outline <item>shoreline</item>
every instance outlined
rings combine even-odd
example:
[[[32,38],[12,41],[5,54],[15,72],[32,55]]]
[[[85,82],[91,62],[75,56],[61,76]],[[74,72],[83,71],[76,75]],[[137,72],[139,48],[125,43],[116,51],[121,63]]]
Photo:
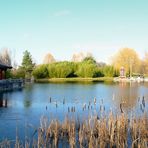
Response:
[[[114,82],[114,78],[112,77],[99,77],[97,78],[51,78],[47,79],[49,78],[43,79],[35,79],[35,82],[40,83],[49,83],[53,82],[51,83],[58,82]]]
[[[144,82],[142,83],[146,82],[144,83],[148,82],[148,79],[140,80],[132,79],[132,80],[125,78],[127,79],[121,79],[117,77],[105,77],[89,78],[83,78],[77,77],[74,77],[70,78],[52,78],[36,79],[33,81],[36,83],[63,83],[67,82],[76,83],[82,82],[83,83],[88,83],[103,82],[101,83],[106,82],[110,82],[114,83],[118,82],[127,83],[133,82],[131,83],[140,83]]]

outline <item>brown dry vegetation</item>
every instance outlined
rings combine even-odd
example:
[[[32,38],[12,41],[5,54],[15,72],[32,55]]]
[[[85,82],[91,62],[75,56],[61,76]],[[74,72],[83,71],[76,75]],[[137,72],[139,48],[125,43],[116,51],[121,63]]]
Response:
[[[77,147],[84,148],[106,148],[106,147],[110,148],[114,147],[115,148],[124,148],[128,147],[137,148],[147,148],[148,146],[148,119],[145,113],[142,117],[133,117],[129,119],[128,118],[124,113],[120,113],[119,115],[115,115],[114,116],[112,112],[107,116],[101,116],[100,118],[97,116],[87,117],[89,118],[81,122],[75,119],[70,119],[66,117],[64,121],[62,122],[61,122],[57,120],[52,120],[48,125],[48,121],[46,117],[41,118],[41,125],[38,129],[38,138],[37,140],[33,140],[32,142],[26,138],[25,145],[25,147],[16,137],[15,146],[16,148],[23,147],[27,148],[32,147],[39,147],[37,148],[44,147],[56,148],[59,147],[69,147],[73,148]],[[0,143],[0,147],[4,148],[7,147],[9,148],[12,142],[7,140],[4,141]]]

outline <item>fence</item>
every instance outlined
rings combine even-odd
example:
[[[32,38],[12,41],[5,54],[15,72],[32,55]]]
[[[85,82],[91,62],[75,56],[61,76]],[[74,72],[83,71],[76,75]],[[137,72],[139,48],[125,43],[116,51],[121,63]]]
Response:
[[[22,89],[23,88],[25,84],[25,80],[23,79],[7,79],[3,80],[0,80],[0,91],[5,91],[17,89]]]

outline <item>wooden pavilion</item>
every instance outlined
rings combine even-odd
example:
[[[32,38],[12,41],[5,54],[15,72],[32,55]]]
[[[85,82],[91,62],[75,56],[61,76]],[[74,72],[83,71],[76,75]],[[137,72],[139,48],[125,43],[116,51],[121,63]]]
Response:
[[[11,66],[10,66],[0,63],[0,80],[2,80],[6,78],[6,73],[7,69],[11,69],[13,67]]]

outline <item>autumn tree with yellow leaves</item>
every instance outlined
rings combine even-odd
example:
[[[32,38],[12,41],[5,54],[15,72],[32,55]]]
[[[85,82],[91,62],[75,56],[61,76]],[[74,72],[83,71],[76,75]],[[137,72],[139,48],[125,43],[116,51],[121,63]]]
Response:
[[[148,75],[148,52],[145,52],[145,54],[144,58],[141,62],[141,64],[140,69],[142,74],[144,74]]]
[[[133,72],[134,73],[135,73],[139,72],[140,66],[140,60],[138,55],[134,49],[128,48],[122,48],[122,50],[121,48],[115,56],[114,55],[113,62],[113,66],[118,70],[120,70],[121,67],[124,67],[125,70],[127,72],[125,73],[131,76]]]

